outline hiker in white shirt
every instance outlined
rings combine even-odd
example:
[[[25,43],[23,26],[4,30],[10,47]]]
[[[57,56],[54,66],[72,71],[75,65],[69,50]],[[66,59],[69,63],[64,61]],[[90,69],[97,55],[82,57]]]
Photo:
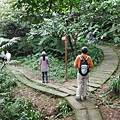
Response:
[[[11,52],[10,54],[7,50],[6,55],[7,63],[9,63],[11,58]]]

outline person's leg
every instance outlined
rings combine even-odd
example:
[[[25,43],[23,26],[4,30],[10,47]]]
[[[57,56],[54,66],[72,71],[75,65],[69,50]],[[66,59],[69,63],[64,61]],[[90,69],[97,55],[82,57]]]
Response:
[[[45,72],[46,78],[46,83],[48,83],[48,74],[49,73]]]
[[[81,100],[82,90],[83,81],[82,77],[78,71],[77,76],[77,84],[76,97],[75,99],[77,100]]]
[[[7,61],[8,64],[10,62],[10,58],[8,58]]]
[[[44,79],[44,72],[42,72],[42,82],[44,83],[45,82]]]
[[[88,75],[84,77],[83,84],[83,96],[84,100],[86,100],[87,92],[87,87],[88,79],[89,79]]]

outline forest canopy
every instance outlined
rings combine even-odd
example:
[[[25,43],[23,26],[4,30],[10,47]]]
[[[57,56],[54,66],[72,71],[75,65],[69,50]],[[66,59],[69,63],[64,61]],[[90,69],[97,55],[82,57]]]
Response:
[[[9,48],[14,54],[16,50],[16,49],[21,50],[23,51],[20,53],[15,53],[18,54],[24,54],[35,53],[39,51],[41,51],[36,47],[37,43],[40,47],[46,41],[49,45],[49,41],[54,41],[54,45],[51,46],[58,46],[55,49],[55,52],[57,48],[58,52],[60,47],[64,43],[61,43],[61,37],[67,34],[71,39],[71,41],[80,41],[84,42],[87,41],[87,37],[89,32],[92,31],[98,37],[99,41],[104,41],[102,42],[108,41],[113,43],[114,45],[119,46],[120,44],[120,22],[119,24],[120,18],[120,1],[118,0],[84,0],[53,0],[3,0],[5,1],[1,1],[1,12],[0,17],[1,15],[0,24],[1,22],[0,33],[1,37],[11,39],[14,37],[20,37],[19,42],[15,44],[13,51]],[[20,46],[17,49],[16,46]]]

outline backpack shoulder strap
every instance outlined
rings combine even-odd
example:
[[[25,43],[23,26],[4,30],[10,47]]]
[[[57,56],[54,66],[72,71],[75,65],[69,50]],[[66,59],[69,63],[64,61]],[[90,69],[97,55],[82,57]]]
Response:
[[[89,56],[88,55],[85,59],[82,55],[79,55],[80,59],[81,60],[86,59],[84,60],[88,60]]]
[[[89,56],[88,57],[87,55],[86,60],[88,60]]]
[[[82,55],[79,55],[80,60],[84,60],[82,58]]]

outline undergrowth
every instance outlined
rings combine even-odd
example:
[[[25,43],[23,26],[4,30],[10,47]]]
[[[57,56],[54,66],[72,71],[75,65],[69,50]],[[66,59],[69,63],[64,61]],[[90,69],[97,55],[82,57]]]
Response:
[[[65,72],[66,74],[65,67],[65,60],[64,56],[61,56],[61,59],[60,56],[58,58],[53,56],[54,55],[49,54],[47,55],[49,58],[50,62],[50,66],[48,76],[49,74],[49,79],[53,80],[57,82],[65,82]],[[82,46],[87,46],[89,51],[88,50],[88,54],[93,60],[94,66],[97,66],[101,61],[103,57],[102,51],[94,45],[89,45],[84,43],[82,44],[78,44],[76,54],[76,56],[80,54],[81,54],[81,50]],[[35,54],[29,55],[26,57],[20,57],[16,59],[19,59],[21,61],[21,65],[23,65],[25,67],[32,69],[38,73],[39,74],[41,74],[39,65],[39,60],[41,56],[41,53],[37,53],[34,55]],[[74,63],[75,58],[74,58],[72,53],[70,52],[69,51],[68,58],[68,80],[73,79],[77,78],[76,77],[77,70],[75,69],[73,65]]]

